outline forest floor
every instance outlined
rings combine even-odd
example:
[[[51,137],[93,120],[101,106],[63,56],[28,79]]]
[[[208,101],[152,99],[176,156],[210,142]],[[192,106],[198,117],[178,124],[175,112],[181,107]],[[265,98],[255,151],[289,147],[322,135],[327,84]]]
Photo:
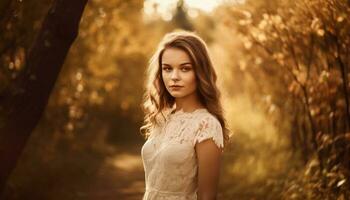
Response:
[[[141,200],[144,192],[144,171],[141,158],[141,146],[136,144],[126,148],[122,148],[119,153],[113,156],[106,158],[104,163],[101,166],[96,176],[95,182],[91,183],[90,190],[86,193],[87,197],[83,199],[96,200],[102,199],[105,200],[114,200],[118,199],[125,200]]]
[[[93,152],[85,151],[75,154],[70,153],[66,154],[58,154],[52,162],[48,163],[43,163],[40,157],[37,162],[33,156],[23,159],[17,170],[15,171],[11,186],[7,191],[4,199],[9,200],[20,200],[24,199],[29,200],[34,199],[63,200],[141,200],[144,193],[145,186],[144,179],[144,171],[141,156],[141,151],[142,143],[137,142],[130,144],[114,144],[110,153],[94,154]],[[274,147],[269,142],[265,142],[261,140],[244,138],[244,134],[239,136],[232,145],[228,146],[224,153],[218,195],[218,199],[223,200],[277,200],[281,199],[281,194],[287,173],[292,167],[293,159],[290,155],[288,148],[284,148],[278,145]]]
[[[252,145],[250,150],[236,147],[239,145],[227,149],[223,159],[219,188],[218,199],[228,200],[233,199],[247,200],[270,199],[270,200],[281,199],[281,193],[288,169],[288,167],[284,166],[276,167],[282,163],[286,163],[285,158],[280,158],[287,155],[281,148],[274,149],[268,148],[264,149],[260,146],[259,150],[265,152],[259,155],[257,152],[251,151],[257,147]],[[107,157],[99,169],[95,177],[88,187],[89,189],[81,199],[97,200],[101,199],[108,200],[116,199],[127,200],[141,200],[143,195],[145,186],[144,181],[144,171],[141,158],[141,148],[142,144],[133,144],[135,145],[118,146],[118,152],[111,156]],[[249,150],[250,154],[249,161],[245,161]],[[272,158],[268,155],[274,155]]]

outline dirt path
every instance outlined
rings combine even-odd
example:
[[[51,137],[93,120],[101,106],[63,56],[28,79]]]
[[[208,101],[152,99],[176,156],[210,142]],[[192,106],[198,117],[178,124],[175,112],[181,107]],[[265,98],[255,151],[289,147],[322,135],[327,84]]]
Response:
[[[238,142],[232,148],[228,148],[224,158],[219,190],[218,199],[228,200],[233,199],[249,200],[256,199],[280,199],[280,194],[282,190],[283,182],[286,173],[285,172],[288,167],[284,166],[286,162],[287,157],[285,152],[277,148],[277,150],[256,142],[247,149],[243,148]],[[82,193],[74,194],[74,200],[133,200],[141,200],[144,192],[144,172],[140,154],[141,149],[141,145],[125,145],[124,147],[118,146],[118,152],[106,158],[95,176],[91,178],[92,181]],[[268,155],[274,155],[273,157]]]
[[[94,200],[138,200],[142,199],[142,196],[144,192],[144,172],[142,162],[140,155],[140,146],[133,146],[129,148],[124,150],[117,154],[106,159],[103,165],[100,169],[97,175],[96,182],[92,183],[89,191],[85,199]]]

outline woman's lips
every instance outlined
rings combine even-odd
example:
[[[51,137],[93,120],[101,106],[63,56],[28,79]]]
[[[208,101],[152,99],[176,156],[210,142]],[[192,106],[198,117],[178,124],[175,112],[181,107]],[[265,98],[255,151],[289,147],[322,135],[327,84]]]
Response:
[[[184,86],[170,86],[170,88],[174,90],[178,90],[182,88]]]

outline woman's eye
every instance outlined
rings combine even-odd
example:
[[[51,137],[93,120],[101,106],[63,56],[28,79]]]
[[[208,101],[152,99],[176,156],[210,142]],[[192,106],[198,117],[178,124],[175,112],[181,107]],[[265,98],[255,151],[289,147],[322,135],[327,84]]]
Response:
[[[192,70],[191,69],[190,67],[189,67],[184,67],[180,69],[185,72]]]
[[[171,71],[171,68],[169,67],[163,67],[163,70],[169,72],[167,71]]]

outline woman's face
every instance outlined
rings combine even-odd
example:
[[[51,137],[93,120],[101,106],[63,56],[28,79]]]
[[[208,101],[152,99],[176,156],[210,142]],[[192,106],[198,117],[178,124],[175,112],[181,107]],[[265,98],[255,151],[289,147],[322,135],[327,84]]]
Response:
[[[170,94],[175,98],[185,98],[196,94],[196,90],[197,86],[195,72],[190,58],[186,52],[180,49],[176,48],[167,48],[163,53],[161,64],[162,64],[162,75],[165,87]]]

